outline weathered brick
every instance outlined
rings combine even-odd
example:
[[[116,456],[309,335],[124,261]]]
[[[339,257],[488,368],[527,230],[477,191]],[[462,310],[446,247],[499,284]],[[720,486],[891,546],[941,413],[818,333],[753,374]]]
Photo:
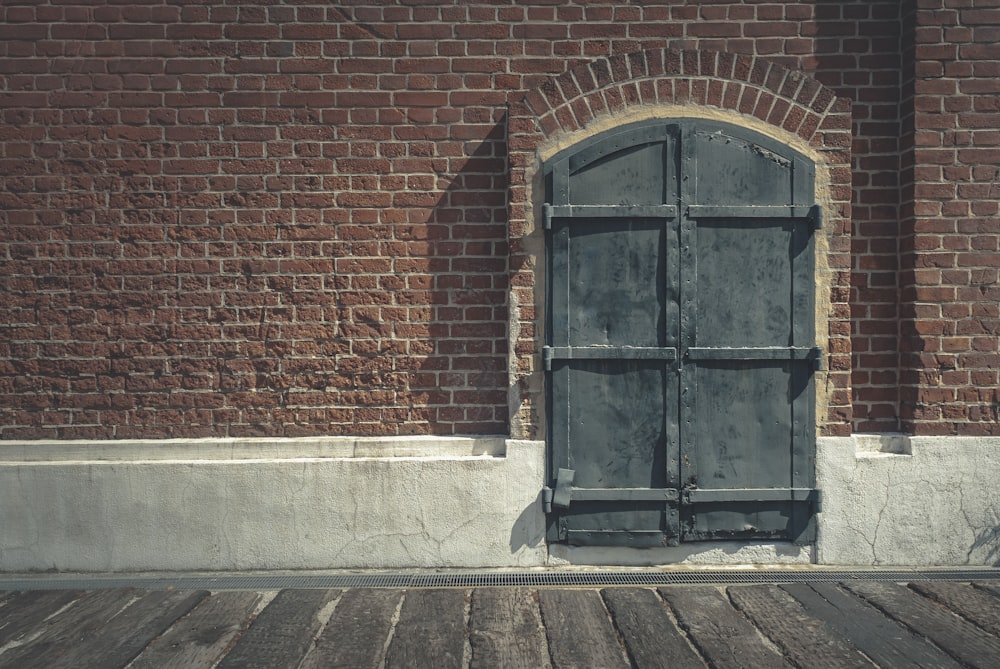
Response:
[[[534,203],[525,201],[535,149],[547,134],[566,133],[641,104],[708,104],[795,132],[827,159],[832,215],[827,265],[833,269],[830,377],[835,388],[823,432],[841,434],[854,409],[858,429],[896,429],[897,408],[904,408],[904,428],[931,433],[945,415],[957,433],[987,419],[974,405],[906,409],[895,390],[895,331],[912,331],[914,350],[959,353],[964,345],[985,352],[998,315],[982,308],[993,303],[1000,232],[995,225],[997,152],[995,11],[988,6],[916,7],[911,32],[900,35],[900,3],[682,2],[668,6],[621,3],[580,5],[554,0],[552,4],[498,7],[489,3],[331,8],[272,5],[208,6],[153,3],[21,4],[6,9],[0,67],[7,84],[0,96],[0,175],[4,222],[0,239],[6,293],[1,322],[19,322],[43,305],[52,323],[18,326],[21,342],[11,356],[25,365],[0,380],[28,373],[58,394],[73,411],[0,409],[0,435],[80,437],[354,433],[459,433],[506,430],[506,375],[459,374],[448,380],[460,406],[409,406],[411,399],[382,394],[365,366],[395,366],[404,377],[483,359],[502,368],[506,311],[506,285],[515,285],[522,340],[510,343],[521,371],[537,351],[535,278],[522,236],[532,223]],[[303,410],[277,406],[274,394],[245,392],[260,372],[251,365],[229,389],[212,366],[218,356],[171,350],[166,323],[189,342],[261,357],[280,354],[288,370],[322,352],[363,354],[337,371],[357,386],[350,397],[299,396]],[[122,361],[153,344],[161,361],[189,365],[171,405],[168,380],[133,393],[120,377],[76,373],[68,382],[55,367],[32,367],[55,330],[86,361],[86,345],[122,340]],[[433,341],[471,322],[485,327],[446,341],[450,354],[434,353]],[[920,382],[904,373],[932,363],[906,356],[898,376],[901,392]],[[272,367],[262,389],[299,384],[291,374]],[[949,374],[944,394],[991,371]],[[951,318],[961,319],[962,335],[924,332]],[[307,332],[325,318],[336,325],[316,341]],[[102,388],[115,388],[115,407],[96,406]],[[116,314],[109,296],[117,294],[131,320]],[[88,265],[61,264],[60,255],[93,259]],[[848,397],[852,346],[856,384]],[[963,364],[990,365],[986,358],[961,358]],[[685,51],[665,48],[683,36]],[[847,305],[851,267],[855,292]],[[528,420],[538,407],[526,398]],[[448,291],[470,291],[453,302]]]

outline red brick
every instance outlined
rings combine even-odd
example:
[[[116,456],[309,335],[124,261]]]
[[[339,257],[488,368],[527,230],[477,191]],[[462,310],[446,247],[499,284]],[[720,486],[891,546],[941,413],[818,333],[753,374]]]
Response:
[[[534,283],[521,238],[534,204],[523,202],[539,133],[574,129],[635,104],[684,101],[738,110],[807,139],[830,162],[831,232],[853,230],[858,262],[852,263],[847,237],[832,237],[827,265],[835,269],[833,332],[840,332],[830,363],[835,395],[824,434],[843,434],[854,402],[858,428],[896,429],[892,392],[896,304],[922,295],[943,319],[961,318],[963,329],[989,330],[1000,315],[981,311],[996,279],[995,175],[999,145],[993,83],[1000,71],[991,47],[992,7],[917,8],[915,137],[900,131],[901,80],[895,3],[638,5],[377,5],[342,8],[115,4],[96,2],[85,6],[13,5],[9,10],[0,68],[7,85],[0,102],[3,124],[19,135],[0,138],[5,224],[0,251],[63,269],[53,251],[68,243],[67,257],[93,258],[117,248],[105,241],[121,230],[145,245],[126,245],[127,257],[71,269],[84,289],[75,338],[105,342],[115,315],[90,291],[128,285],[136,314],[152,324],[152,298],[161,319],[196,321],[225,303],[234,322],[279,293],[313,323],[324,299],[383,301],[429,299],[429,304],[357,316],[419,319],[450,329],[465,320],[505,324],[507,310],[489,305],[447,306],[427,290],[487,291],[486,302],[503,301],[506,268],[493,266],[487,274],[445,275],[464,252],[482,260],[506,254],[508,231],[522,326],[515,368],[528,369],[523,356],[537,351]],[[409,351],[384,332],[331,307],[330,320],[352,328],[337,341],[308,342],[309,349],[349,353],[353,342],[368,358],[344,359],[342,372],[358,385],[348,408],[296,412],[273,405],[275,395],[217,390],[230,408],[200,412],[187,392],[170,401],[153,388],[138,401],[119,385],[119,436],[505,431],[506,376],[490,376],[479,390],[464,372],[451,379],[463,406],[407,407],[408,398],[376,395],[376,381],[360,377],[374,364],[407,369],[447,369],[451,363],[420,335]],[[96,412],[80,424],[67,412],[35,413],[0,434],[102,435]],[[68,280],[26,274],[10,261],[4,268],[5,286],[43,297],[52,313],[69,313]],[[938,412],[909,413],[907,426],[927,432],[946,416],[958,433],[985,416],[969,408],[945,406]],[[244,334],[255,357],[283,349],[288,370],[298,363],[274,327],[264,347],[258,320],[211,336]],[[941,340],[924,333],[904,346],[935,353],[990,341],[972,334]],[[503,331],[488,330],[464,344],[502,368]],[[95,376],[62,388],[67,406],[99,400]],[[162,331],[133,325],[128,346],[161,346]],[[208,383],[210,354],[192,360],[188,384]],[[847,285],[854,264],[856,333],[848,337]],[[318,240],[354,273],[339,276],[322,263]],[[396,273],[409,262],[433,283],[408,287]],[[850,114],[854,113],[855,193],[847,185]],[[919,382],[904,373],[932,363],[904,355],[903,390]],[[847,340],[856,346],[856,384],[849,398]],[[299,327],[288,309],[273,314],[275,328]],[[686,37],[689,51],[664,50],[665,40]],[[426,241],[423,249],[400,248],[412,235]],[[503,112],[508,101],[510,141],[504,146]],[[955,262],[925,267],[943,252]],[[518,101],[526,89],[536,116]],[[298,382],[269,370],[277,384]],[[197,255],[208,244],[213,263]],[[99,283],[88,272],[103,266]],[[301,402],[324,402],[302,392]],[[574,75],[543,86],[573,68]]]

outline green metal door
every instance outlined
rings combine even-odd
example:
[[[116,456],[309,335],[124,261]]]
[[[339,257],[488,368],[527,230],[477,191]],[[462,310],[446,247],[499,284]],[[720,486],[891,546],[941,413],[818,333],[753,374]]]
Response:
[[[759,134],[729,125],[695,120],[663,120],[630,125],[595,137],[555,156],[544,165],[548,254],[547,344],[544,350],[548,397],[549,485],[545,490],[549,540],[584,545],[655,546],[710,539],[763,539],[812,541],[817,493],[814,489],[813,370],[820,356],[813,346],[812,232],[819,220],[813,201],[814,165],[802,156]]]

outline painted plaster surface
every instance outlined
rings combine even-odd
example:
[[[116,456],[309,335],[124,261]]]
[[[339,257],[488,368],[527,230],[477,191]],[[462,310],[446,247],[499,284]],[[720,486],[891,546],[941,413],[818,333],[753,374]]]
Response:
[[[1000,565],[1000,439],[864,435],[844,438],[820,437],[817,447],[817,479],[824,496],[817,545],[710,543],[655,550],[556,547],[546,550],[539,492],[544,476],[544,442],[489,438],[222,440],[126,442],[0,442],[0,570],[123,571],[450,567],[523,567],[549,565],[737,564],[932,565]]]
[[[153,442],[4,444],[0,445],[0,569],[7,571],[48,570],[103,571],[516,566],[543,565],[546,553],[539,493],[543,476],[544,443],[498,439],[451,438],[422,440],[217,440],[195,444],[182,440]]]
[[[817,556],[820,564],[891,565],[1000,565],[1000,439],[965,437],[907,437],[900,435],[866,435],[846,438],[819,438],[817,446],[817,480],[823,492],[823,511],[819,518]]]
[[[696,542],[675,547],[636,549],[609,547],[577,547],[562,545],[550,545],[549,564],[553,566],[576,565],[594,565],[653,566],[677,564],[682,565],[729,565],[752,564],[779,564],[783,565],[810,564],[812,560],[812,546],[797,546],[790,543],[742,542]]]

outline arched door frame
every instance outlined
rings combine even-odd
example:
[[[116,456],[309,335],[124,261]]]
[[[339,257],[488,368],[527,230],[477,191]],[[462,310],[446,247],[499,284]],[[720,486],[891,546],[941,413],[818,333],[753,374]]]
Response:
[[[545,265],[542,165],[555,154],[609,129],[642,120],[680,118],[714,119],[746,128],[792,148],[813,160],[816,166],[815,200],[824,207],[823,228],[816,238],[816,340],[825,353],[826,364],[816,381],[816,433],[833,436],[850,434],[850,332],[849,315],[850,265],[851,131],[850,104],[808,76],[762,58],[718,52],[659,49],[592,61],[547,81],[511,104],[508,120],[508,148],[510,179],[508,206],[511,275],[510,310],[510,391],[511,436],[522,439],[538,439],[545,434],[545,408],[542,355],[544,327]]]

